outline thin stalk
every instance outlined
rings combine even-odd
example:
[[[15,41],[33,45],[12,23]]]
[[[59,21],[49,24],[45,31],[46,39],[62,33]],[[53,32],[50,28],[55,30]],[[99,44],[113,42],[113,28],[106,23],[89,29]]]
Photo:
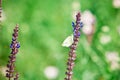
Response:
[[[76,58],[76,50],[78,43],[80,35],[80,29],[83,25],[81,21],[80,23],[80,14],[79,12],[76,16],[76,24],[72,27],[74,27],[74,36],[72,45],[70,46],[69,59],[68,57],[67,67],[66,76],[64,80],[72,80],[73,70],[75,64],[74,61]]]

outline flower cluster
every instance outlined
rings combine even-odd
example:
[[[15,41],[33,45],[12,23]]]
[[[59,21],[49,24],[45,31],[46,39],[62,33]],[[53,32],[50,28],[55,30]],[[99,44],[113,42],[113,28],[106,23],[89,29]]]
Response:
[[[74,36],[80,36],[80,32],[79,30],[76,34],[76,31],[77,29],[80,30],[80,28],[84,27],[83,26],[83,23],[82,22],[78,22],[78,23],[80,26],[81,27],[76,27],[74,22],[72,22],[72,24]],[[79,28],[79,29],[78,29],[78,28]]]
[[[80,16],[81,16],[79,12],[76,16],[76,25],[73,21],[72,23],[73,29],[74,37],[73,41],[74,40],[71,46],[70,46],[69,59],[68,57],[67,67],[66,76],[65,80],[72,80],[73,69],[74,65],[74,61],[76,58],[76,50],[79,39],[80,35],[80,30],[83,26],[83,24],[84,23],[80,22]]]
[[[6,70],[7,74],[6,72],[6,77],[10,80],[13,78],[14,80],[18,80],[18,73],[15,74],[15,67],[16,55],[18,52],[18,48],[20,48],[20,45],[18,41],[17,42],[18,34],[18,26],[17,24],[14,30],[14,32],[12,36],[12,41],[10,47],[12,51],[11,50],[11,55],[9,56],[9,60],[7,66],[8,69]],[[14,75],[15,75],[15,76],[14,77]]]

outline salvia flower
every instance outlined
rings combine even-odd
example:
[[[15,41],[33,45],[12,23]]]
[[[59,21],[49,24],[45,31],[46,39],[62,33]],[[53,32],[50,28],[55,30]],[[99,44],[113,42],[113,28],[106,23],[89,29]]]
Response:
[[[9,79],[7,80],[15,79],[13,80],[18,80],[18,75],[20,74],[16,73],[15,75],[15,67],[16,55],[18,52],[18,48],[20,48],[20,44],[17,40],[18,36],[18,26],[17,24],[14,30],[14,33],[12,35],[12,41],[10,45],[11,51],[11,55],[10,53],[9,60],[7,66],[8,69],[6,71],[6,77]]]
[[[80,30],[83,26],[83,24],[84,23],[80,22],[80,16],[81,16],[79,12],[76,16],[76,25],[73,21],[72,23],[73,29],[73,34],[74,38],[73,36],[73,42],[71,46],[70,46],[69,59],[68,57],[67,68],[65,80],[72,80],[73,68],[75,64],[74,65],[74,61],[76,58],[76,50],[79,39],[80,35]]]

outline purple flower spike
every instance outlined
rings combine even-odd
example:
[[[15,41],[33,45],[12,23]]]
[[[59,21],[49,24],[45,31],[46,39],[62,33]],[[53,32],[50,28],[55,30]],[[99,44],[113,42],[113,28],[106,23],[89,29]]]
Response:
[[[80,20],[82,19],[80,18],[81,16],[79,12],[76,16],[76,23],[72,22],[73,30],[74,28],[73,33],[74,37],[73,38],[73,42],[71,46],[70,45],[70,50],[67,64],[67,69],[65,75],[66,73],[66,78],[65,76],[64,80],[72,80],[73,73],[73,69],[75,65],[74,60],[75,62],[76,56],[76,51],[79,40],[80,34],[80,30],[83,25],[83,24]]]
[[[14,78],[14,80],[18,80],[18,74],[14,75],[16,71],[15,70],[16,55],[18,53],[18,48],[20,47],[20,44],[18,43],[17,38],[18,38],[18,25],[16,25],[15,29],[13,30],[14,32],[12,36],[12,42],[11,41],[10,48],[11,48],[11,53],[9,57],[9,61],[8,61],[7,67],[8,69],[6,70],[6,76],[8,78],[8,80],[13,80],[13,78]],[[14,78],[15,77],[15,78]]]

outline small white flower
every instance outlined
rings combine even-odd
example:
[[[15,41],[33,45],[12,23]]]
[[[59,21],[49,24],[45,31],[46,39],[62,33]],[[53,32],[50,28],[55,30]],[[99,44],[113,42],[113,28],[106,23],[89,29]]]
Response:
[[[103,32],[109,32],[110,28],[109,30],[109,26],[103,26],[102,29]]]
[[[92,13],[88,10],[87,10],[83,12],[81,17],[81,21],[82,21],[84,25],[90,25],[94,24],[95,20],[95,18]]]
[[[58,75],[58,69],[56,67],[52,66],[49,66],[45,68],[44,72],[45,76],[49,79],[55,79]]]
[[[83,33],[87,35],[91,34],[93,32],[93,28],[92,25],[84,25],[84,27],[82,29]]]
[[[87,10],[83,12],[81,18],[82,23],[83,21],[84,26],[82,30],[86,35],[89,35],[93,33],[94,32],[94,28],[93,24],[95,23],[95,18],[93,14],[88,10]]]
[[[111,40],[111,36],[107,35],[103,35],[100,37],[100,41],[102,44],[106,44],[110,42]]]
[[[113,6],[116,8],[120,8],[120,0],[113,0]]]
[[[119,57],[118,53],[116,52],[106,52],[106,57],[109,62],[118,62],[120,58]]]
[[[106,53],[106,58],[109,63],[110,61],[110,66],[111,70],[115,70],[120,68],[119,65],[120,67],[119,60],[120,62],[120,58],[117,52],[106,52],[105,55]]]
[[[72,36],[69,36],[63,41],[62,46],[66,47],[70,47],[72,45],[73,41],[73,34],[70,35]]]
[[[111,70],[115,70],[120,68],[120,64],[117,62],[112,62],[111,65]]]

